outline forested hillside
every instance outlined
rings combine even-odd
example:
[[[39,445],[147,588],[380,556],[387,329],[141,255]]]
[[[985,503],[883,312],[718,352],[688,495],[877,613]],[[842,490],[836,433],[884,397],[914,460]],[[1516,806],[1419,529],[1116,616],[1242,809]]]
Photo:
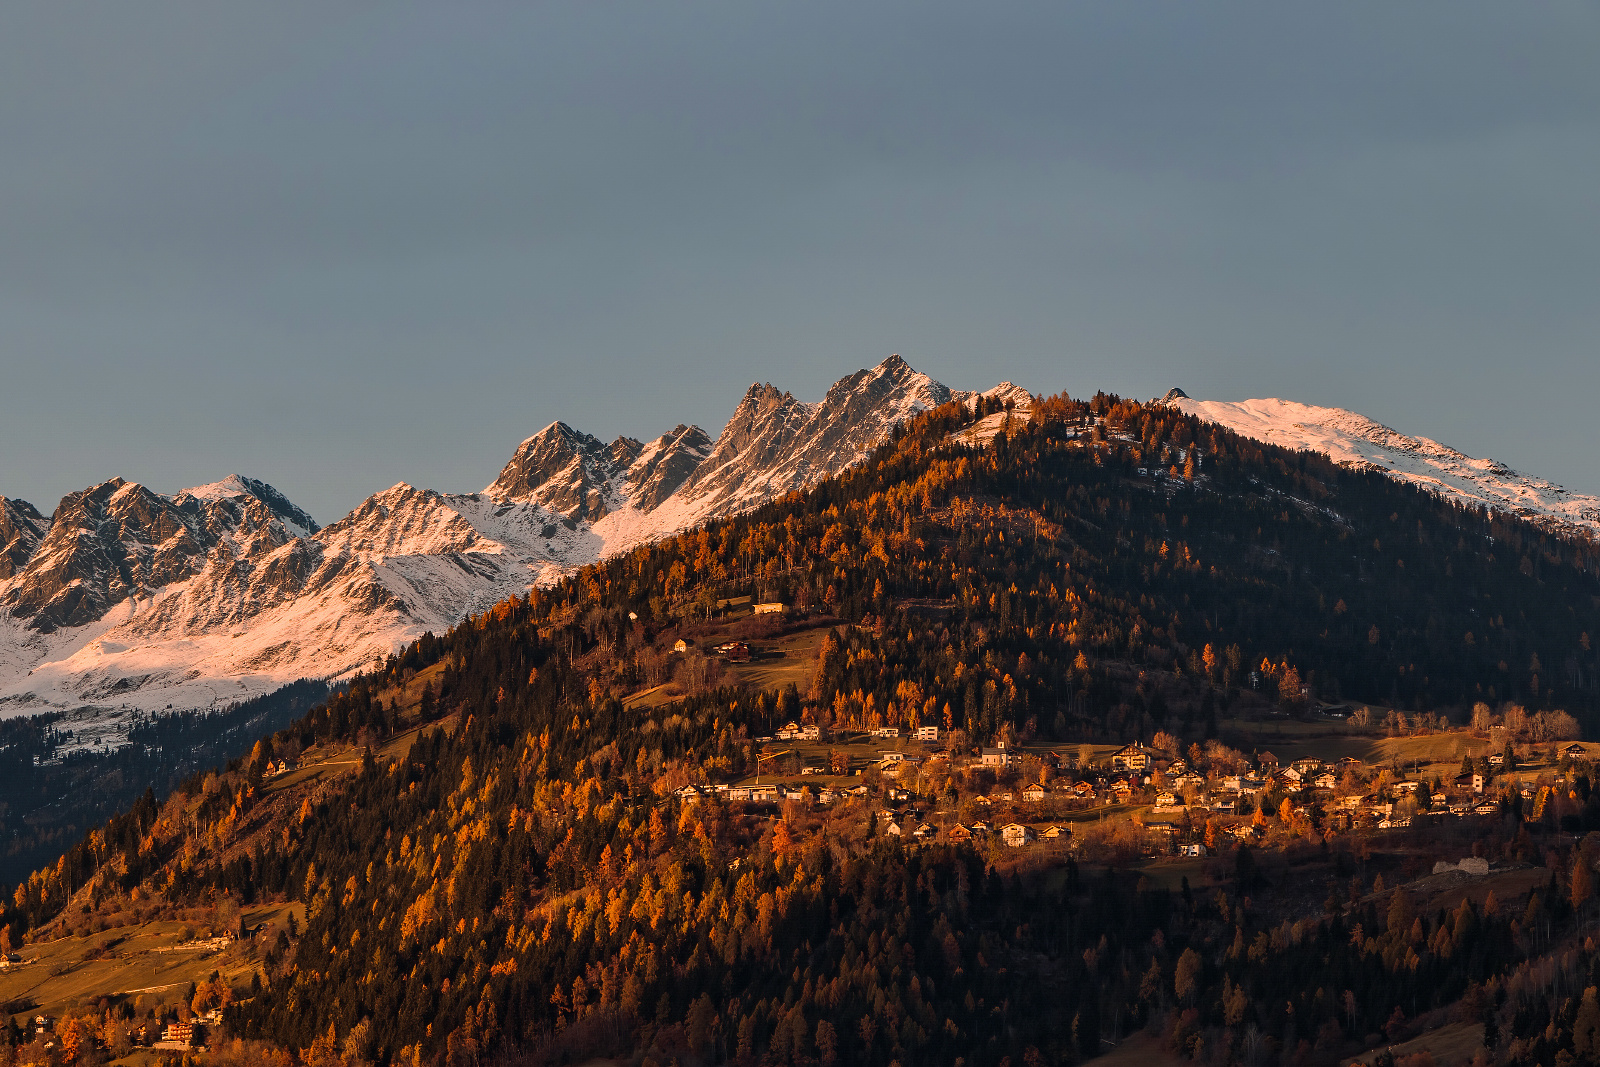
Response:
[[[1572,1046],[1573,1010],[1548,998],[1561,981],[1526,968],[1571,931],[1570,846],[1521,834],[1495,838],[1496,855],[1548,862],[1552,882],[1516,911],[1474,906],[1422,915],[1407,895],[1268,884],[1242,849],[1221,891],[1170,890],[1112,870],[1010,860],[966,844],[911,845],[877,832],[877,795],[815,808],[680,799],[681,786],[738,779],[760,770],[761,742],[790,719],[841,732],[891,725],[940,725],[959,751],[1005,739],[1129,740],[1162,730],[1190,742],[1216,734],[1218,718],[1338,700],[1377,702],[1432,720],[1507,701],[1593,723],[1600,706],[1592,635],[1600,621],[1597,547],[1447,504],[1382,477],[1253,443],[1170,410],[1103,397],[1046,399],[979,450],[949,443],[949,434],[995,412],[949,404],[912,421],[864,465],[813,490],[605,562],[412,647],[173,805],[141,804],[21,886],[3,916],[12,939],[137,892],[171,901],[292,899],[305,903],[305,927],[263,956],[261,981],[226,1012],[229,1031],[329,1061],[474,1064],[500,1051],[541,1063],[639,1051],[658,1062],[1065,1064],[1087,1058],[1130,1029],[1158,1019],[1172,1047],[1200,1058],[1274,1047],[1330,1049],[1499,981],[1523,973],[1522,999],[1491,1003],[1526,1040]],[[741,595],[790,604],[796,626],[828,628],[807,684],[769,691],[743,685],[691,645],[675,666],[665,646]],[[268,793],[261,773],[279,750],[339,744],[367,752],[360,770],[312,793]],[[1307,854],[1347,881],[1365,857],[1304,843]],[[666,676],[685,691],[663,704],[622,702]],[[1569,982],[1593,963],[1574,954],[1559,966]]]

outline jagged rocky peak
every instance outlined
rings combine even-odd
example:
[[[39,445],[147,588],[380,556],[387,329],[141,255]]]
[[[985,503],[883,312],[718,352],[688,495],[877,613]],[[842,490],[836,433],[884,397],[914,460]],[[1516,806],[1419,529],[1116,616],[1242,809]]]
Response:
[[[484,491],[497,499],[534,502],[575,519],[596,520],[617,505],[610,484],[623,468],[611,449],[597,439],[558,421],[521,443],[497,480]],[[626,452],[623,438],[618,443],[619,451]]]
[[[147,587],[161,585],[192,572],[205,547],[196,541],[187,521],[171,501],[140,485],[116,478],[62,498],[47,533],[4,597],[14,616],[31,620],[34,628],[50,633],[60,626],[81,626],[100,617],[109,607]]]
[[[1166,405],[1170,405],[1181,399],[1189,399],[1188,395],[1180,388],[1174,387],[1155,403]]]
[[[286,496],[264,481],[233,474],[219,481],[183,490],[174,497],[175,502],[180,502],[185,498],[206,502],[227,501],[259,501],[271,516],[283,524],[288,532],[296,536],[307,536],[317,533],[320,527],[310,514],[292,503]]]
[[[43,516],[29,502],[0,496],[0,580],[8,579],[25,567],[48,531],[50,521]]]
[[[679,489],[711,452],[714,443],[699,426],[680,424],[640,449],[626,473],[632,505],[649,512]]]
[[[896,354],[871,369],[860,371],[837,381],[820,403],[806,404],[766,383],[752,384],[709,456],[680,491],[711,501],[711,509],[719,513],[748,506],[839,472],[865,457],[895,425],[913,414],[952,400],[954,395],[947,387],[911,367]]]

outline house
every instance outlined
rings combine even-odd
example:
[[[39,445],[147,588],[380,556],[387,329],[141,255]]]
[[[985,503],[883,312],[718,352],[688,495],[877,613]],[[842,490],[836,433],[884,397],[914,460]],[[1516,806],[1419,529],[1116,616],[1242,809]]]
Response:
[[[1198,789],[1204,786],[1205,778],[1197,774],[1190,773],[1179,776],[1173,779],[1172,783],[1175,788],[1180,790],[1191,789]]]
[[[1278,768],[1279,762],[1276,756],[1269,752],[1259,754],[1257,761],[1258,766],[1263,772],[1270,773]]]
[[[913,734],[914,739],[920,742],[931,743],[937,743],[939,739],[939,726],[919,726],[914,729]]]
[[[749,787],[733,786],[727,790],[726,796],[729,801],[749,801],[752,796],[752,791]]]
[[[1336,788],[1338,779],[1336,775],[1331,771],[1326,771],[1314,777],[1313,784],[1317,789],[1331,790]]]
[[[986,822],[981,820],[971,825],[970,830],[973,835],[986,835],[991,832],[991,826]]]
[[[1476,794],[1481,794],[1484,790],[1484,774],[1475,771],[1458,775],[1452,780],[1453,784],[1457,789],[1468,790]]]
[[[781,602],[764,602],[753,605],[753,613],[757,615],[766,614],[783,614],[786,610],[786,605]]]
[[[884,813],[884,830],[885,834],[898,837],[903,836],[904,832],[903,828],[890,816],[890,813]]]
[[[930,824],[924,823],[915,830],[912,835],[916,840],[925,840],[933,838],[936,832]]]
[[[1114,798],[1117,803],[1127,803],[1131,798],[1133,790],[1131,786],[1125,781],[1119,781],[1113,786],[1111,791]]]
[[[1304,776],[1313,774],[1322,768],[1323,762],[1317,757],[1304,757],[1293,762],[1291,766]]]
[[[1488,801],[1477,805],[1472,809],[1476,814],[1486,816],[1500,814],[1500,805],[1496,802]]]
[[[1036,803],[1045,800],[1048,794],[1046,790],[1040,785],[1035,785],[1027,788],[1022,791],[1022,797],[1024,801]]]
[[[695,643],[692,639],[680,638],[673,644],[674,652],[680,653],[684,653],[695,647]]]
[[[1043,840],[1063,842],[1068,841],[1072,836],[1072,832],[1069,828],[1059,825],[1052,825],[1044,830],[1040,836]]]
[[[1298,789],[1304,784],[1305,776],[1296,768],[1292,766],[1276,773],[1273,777],[1274,781],[1287,788]]]
[[[1341,758],[1338,762],[1338,766],[1341,771],[1350,771],[1359,770],[1363,764],[1363,761],[1353,756],[1348,756]]]
[[[987,767],[1002,767],[1009,766],[1014,760],[1014,755],[1006,746],[983,747],[980,756],[981,765]]]
[[[1562,755],[1569,759],[1586,759],[1587,755],[1586,751],[1581,744],[1573,743],[1562,749]]]
[[[1180,846],[1180,855],[1187,857],[1204,857],[1208,855],[1208,851],[1203,843],[1189,843]]]
[[[1155,805],[1158,807],[1172,807],[1179,804],[1179,797],[1174,793],[1170,791],[1165,791],[1158,794],[1155,799]]]
[[[701,790],[696,785],[687,785],[677,789],[675,795],[683,804],[694,804],[699,802],[702,798]]]
[[[162,1035],[162,1041],[178,1042],[185,1045],[192,1044],[194,1029],[193,1024],[188,1022],[175,1021],[166,1025]]]
[[[1177,832],[1178,827],[1175,823],[1164,821],[1146,823],[1145,828],[1148,832],[1163,834],[1171,834]]]
[[[1032,828],[1020,823],[1011,823],[1002,828],[1001,833],[1005,845],[1009,847],[1021,847],[1036,841],[1038,837]]]
[[[720,649],[725,658],[731,662],[749,662],[752,657],[750,647],[744,642],[733,642]]]
[[[947,832],[947,837],[953,841],[971,841],[974,833],[966,827],[958,823]]]
[[[1111,761],[1113,768],[1139,772],[1149,769],[1152,761],[1149,753],[1138,741],[1126,746],[1112,754]]]
[[[794,740],[799,738],[802,729],[800,724],[791,720],[778,730],[776,734],[777,739],[782,740]]]
[[[870,736],[878,738],[897,739],[900,735],[900,728],[897,726],[881,726],[869,730]]]
[[[1422,786],[1421,781],[1411,780],[1396,782],[1393,787],[1395,792],[1404,795],[1414,794],[1420,790]]]

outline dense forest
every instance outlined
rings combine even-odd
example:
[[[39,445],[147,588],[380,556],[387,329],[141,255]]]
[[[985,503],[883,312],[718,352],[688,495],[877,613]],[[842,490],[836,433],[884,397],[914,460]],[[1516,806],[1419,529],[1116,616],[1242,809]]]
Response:
[[[1591,1048],[1600,1028],[1594,953],[1569,939],[1585,916],[1588,855],[1557,836],[1491,832],[1486,849],[1550,867],[1550,881],[1519,909],[1472,905],[1432,913],[1360,876],[1361,856],[1305,843],[1303,859],[1337,874],[1343,891],[1297,890],[1240,848],[1220,892],[1168,891],[1113,869],[993,864],[971,846],[909,846],[875,833],[871,799],[815,809],[679,801],[678,787],[749,773],[762,737],[792,718],[836,730],[937,723],[973,747],[1006,737],[1084,740],[1210,736],[1227,709],[1358,699],[1460,720],[1476,702],[1571,712],[1590,730],[1600,709],[1592,635],[1600,618],[1598,549],[1498,515],[1459,508],[1375,474],[1251,442],[1168,409],[1107,397],[1044,399],[982,449],[952,443],[948,435],[995,411],[948,405],[908,423],[866,463],[816,489],[610,560],[416,644],[263,742],[221,776],[187,781],[173,805],[147,798],[18,886],[1,919],[13,939],[58,920],[69,900],[93,904],[136,888],[180,901],[291,899],[305,903],[304,927],[267,954],[257,986],[226,1010],[227,1029],[330,1063],[479,1064],[495,1053],[537,1064],[637,1052],[649,1063],[1077,1063],[1134,1028],[1157,1028],[1171,1049],[1210,1063],[1318,1056],[1448,1004],[1489,1019],[1533,1062]],[[620,700],[671,670],[662,644],[739,595],[782,600],[827,632],[810,685],[765,692],[729,684],[706,657],[681,656],[682,699],[631,711]],[[284,817],[256,784],[275,752],[331,742],[367,752],[361,769]],[[427,673],[417,707],[403,711],[395,694]],[[372,753],[427,723],[396,759]]]
[[[0,720],[0,882],[18,882],[40,866],[51,864],[87,831],[128,808],[147,790],[163,796],[197,773],[220,767],[247,753],[260,736],[286,727],[331,693],[325,682],[307,680],[291,684],[273,693],[211,712],[188,712],[136,718],[120,746],[99,750],[83,746],[71,731],[59,728],[60,714],[48,714]]]

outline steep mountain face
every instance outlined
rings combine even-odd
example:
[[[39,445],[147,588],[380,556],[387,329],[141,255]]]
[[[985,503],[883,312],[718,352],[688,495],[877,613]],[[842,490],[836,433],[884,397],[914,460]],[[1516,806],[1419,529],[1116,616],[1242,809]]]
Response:
[[[948,388],[912,368],[896,354],[874,369],[861,371],[837,382],[819,404],[806,404],[768,384],[752,385],[706,460],[683,486],[684,495],[701,503],[706,515],[723,514],[757,503],[837,473],[863,459],[893,426],[916,413],[949,401],[956,395]]]
[[[48,530],[0,592],[0,600],[16,618],[42,633],[93,623],[123,601],[185,579],[203,569],[211,552],[227,544],[232,556],[254,557],[282,546],[316,524],[268,485],[236,477],[164,498],[141,485],[117,478],[63,498],[48,525]]]
[[[102,708],[101,737],[123,712],[221,706],[305,677],[336,678],[378,665],[393,649],[427,631],[438,632],[506,597],[630,547],[758,504],[831,475],[864,457],[898,421],[959,395],[895,358],[838,382],[821,402],[808,405],[769,385],[753,386],[715,443],[700,427],[680,424],[649,443],[623,436],[608,444],[558,421],[520,444],[500,475],[480,494],[448,494],[400,484],[375,495],[326,529],[264,482],[236,476],[167,497],[119,478],[66,497],[51,521],[21,502],[7,501],[0,528],[8,571],[0,576],[0,711]]]
[[[25,566],[48,531],[49,523],[29,502],[0,497],[0,580],[8,579]]]
[[[1313,406],[1276,398],[1231,402],[1194,400],[1175,388],[1162,401],[1182,411],[1223,425],[1240,434],[1275,445],[1323,453],[1344,466],[1380,470],[1399,481],[1411,483],[1456,501],[1515,514],[1547,529],[1593,535],[1600,532],[1600,498],[1572,493],[1557,484],[1518,472],[1495,460],[1474,458],[1427,438],[1408,436],[1347,409]]]

